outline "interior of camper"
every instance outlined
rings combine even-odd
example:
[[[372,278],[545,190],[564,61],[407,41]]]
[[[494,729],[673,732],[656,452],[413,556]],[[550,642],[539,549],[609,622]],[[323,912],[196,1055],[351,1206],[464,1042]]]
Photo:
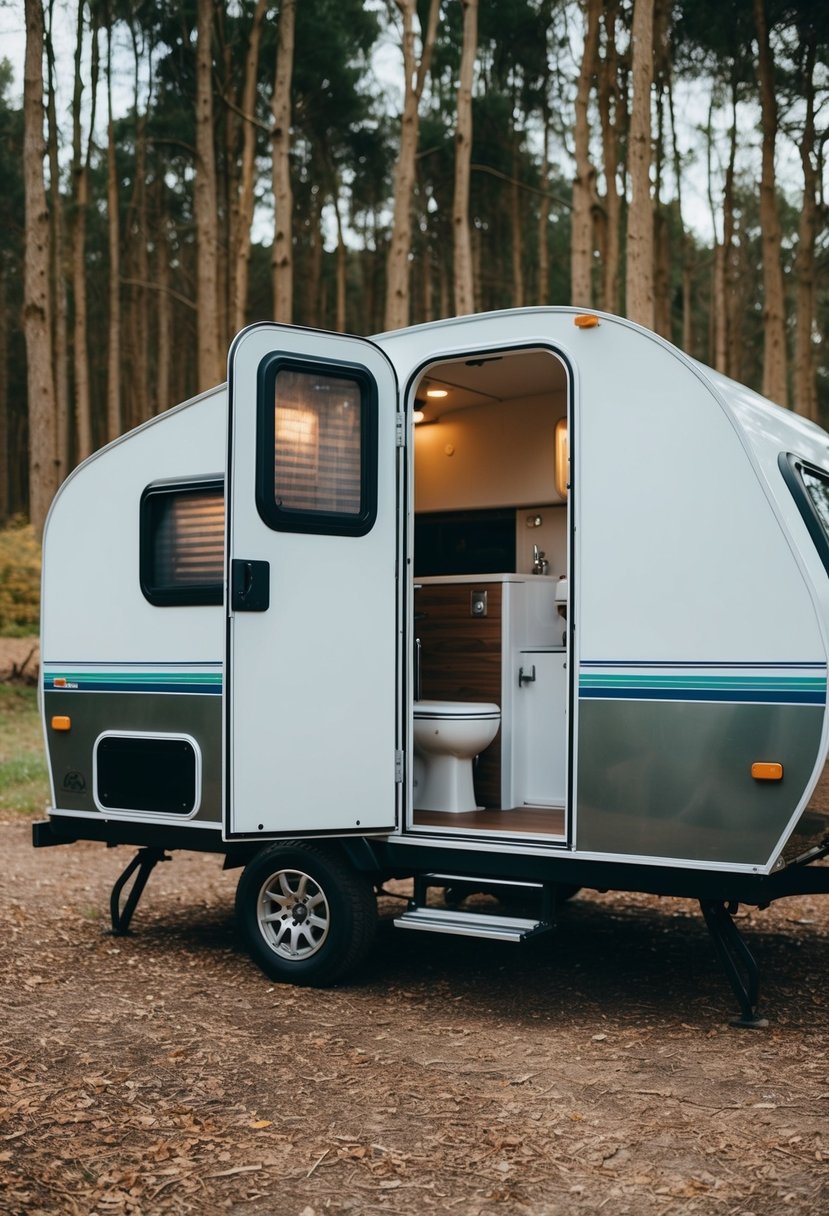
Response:
[[[569,381],[566,365],[549,350],[527,349],[476,354],[427,367],[416,386],[414,424],[414,636],[413,659],[414,774],[408,829],[421,833],[485,837],[512,836],[566,842],[568,668],[567,664],[568,480],[567,408]]]

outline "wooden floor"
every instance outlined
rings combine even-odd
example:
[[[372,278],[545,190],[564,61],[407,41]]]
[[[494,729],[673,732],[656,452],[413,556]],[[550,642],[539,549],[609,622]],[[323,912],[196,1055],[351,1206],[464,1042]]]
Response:
[[[510,809],[481,809],[469,812],[457,813],[422,810],[414,810],[414,827],[445,828],[492,832],[500,834],[514,833],[563,837],[565,833],[565,817],[563,808],[528,807],[524,806]]]

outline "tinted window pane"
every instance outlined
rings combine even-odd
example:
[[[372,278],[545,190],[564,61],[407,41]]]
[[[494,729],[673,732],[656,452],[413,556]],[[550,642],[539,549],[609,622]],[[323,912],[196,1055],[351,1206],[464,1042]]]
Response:
[[[208,488],[160,488],[151,490],[145,497],[142,520],[142,577],[145,593],[152,602],[184,604],[221,601],[224,572],[224,499],[221,485]]]
[[[801,468],[800,472],[804,484],[816,513],[825,532],[829,538],[829,480],[809,469]]]
[[[284,368],[276,375],[274,397],[275,456],[274,465],[274,503],[279,508],[304,512],[359,516],[362,510],[361,489],[361,432],[363,413],[361,387],[356,381],[319,372],[304,372]]]

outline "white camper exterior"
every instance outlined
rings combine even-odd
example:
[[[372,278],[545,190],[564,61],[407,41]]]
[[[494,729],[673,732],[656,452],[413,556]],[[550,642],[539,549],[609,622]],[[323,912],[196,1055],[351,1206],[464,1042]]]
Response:
[[[652,333],[618,318],[552,307],[459,318],[365,339],[266,324],[243,330],[230,349],[227,383],[154,419],[91,457],[63,484],[45,529],[42,616],[43,712],[53,794],[48,823],[35,826],[38,845],[86,837],[146,847],[141,884],[163,848],[211,849],[244,867],[238,907],[255,954],[271,975],[315,982],[336,978],[362,954],[371,922],[370,885],[388,875],[414,875],[417,889],[402,926],[520,938],[551,921],[555,890],[584,884],[698,896],[719,944],[726,935],[725,901],[764,902],[797,890],[824,890],[826,872],[807,866],[828,848],[829,808],[821,784],[829,744],[826,709],[829,632],[829,435],[693,361]],[[490,707],[494,736],[476,760],[473,805],[424,805],[423,706]],[[534,882],[546,898],[540,921],[519,921],[425,908],[427,887],[475,887]],[[744,1017],[756,1020],[756,993],[741,995]]]

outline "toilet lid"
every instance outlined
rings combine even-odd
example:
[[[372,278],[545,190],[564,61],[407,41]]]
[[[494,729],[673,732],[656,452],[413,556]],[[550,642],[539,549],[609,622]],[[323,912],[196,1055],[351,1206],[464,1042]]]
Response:
[[[500,718],[500,706],[490,703],[467,702],[453,701],[426,701],[422,700],[414,703],[414,719],[475,720],[491,720]]]

